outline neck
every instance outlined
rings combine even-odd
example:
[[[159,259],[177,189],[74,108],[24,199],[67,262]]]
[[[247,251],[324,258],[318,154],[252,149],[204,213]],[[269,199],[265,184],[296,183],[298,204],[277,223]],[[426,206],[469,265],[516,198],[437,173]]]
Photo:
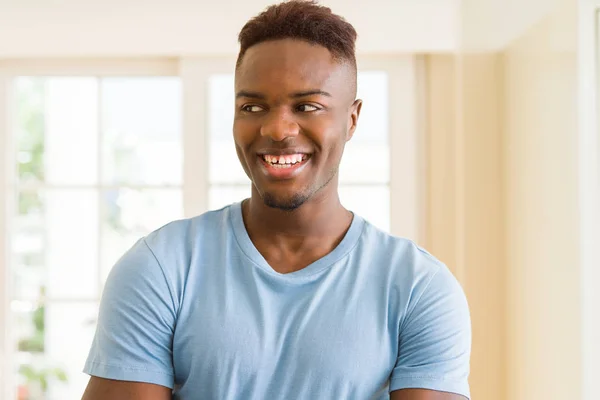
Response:
[[[253,186],[251,198],[243,204],[243,216],[247,229],[255,235],[259,235],[264,238],[269,237],[276,241],[286,238],[337,238],[347,230],[352,219],[352,214],[341,205],[336,186],[328,193],[321,193],[294,210],[287,211],[270,207],[266,205],[259,194]]]

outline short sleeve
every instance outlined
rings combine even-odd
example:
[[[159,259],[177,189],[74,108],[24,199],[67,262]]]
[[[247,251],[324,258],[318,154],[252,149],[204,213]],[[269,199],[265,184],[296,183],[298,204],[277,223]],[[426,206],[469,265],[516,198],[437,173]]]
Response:
[[[411,388],[419,388],[459,394],[470,398],[468,379],[470,367],[471,337],[471,326],[468,305],[463,291],[458,282],[446,267],[441,265],[426,285],[420,296],[416,296],[415,305],[408,309],[408,313],[400,328],[398,358],[390,379],[390,391]]]
[[[151,383],[173,388],[174,378],[172,355],[172,341],[177,313],[171,290],[161,266],[144,239],[140,239],[116,264],[109,275],[102,296],[95,336],[83,371],[90,375],[109,379]]]

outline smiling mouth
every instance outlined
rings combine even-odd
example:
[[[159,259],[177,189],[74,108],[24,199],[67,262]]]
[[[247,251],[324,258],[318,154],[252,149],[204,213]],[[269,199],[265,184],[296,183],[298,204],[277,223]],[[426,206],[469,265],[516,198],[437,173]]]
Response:
[[[261,155],[260,158],[269,166],[273,168],[283,169],[295,167],[306,162],[310,158],[310,154],[297,153],[299,154],[279,155],[268,155],[270,154]]]

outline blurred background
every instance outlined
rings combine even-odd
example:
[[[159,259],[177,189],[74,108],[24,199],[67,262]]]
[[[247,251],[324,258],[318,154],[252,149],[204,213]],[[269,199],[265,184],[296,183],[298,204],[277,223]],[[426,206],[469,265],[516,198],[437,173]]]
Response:
[[[600,188],[600,134],[598,128],[598,17],[599,0],[322,0],[358,30],[359,96],[365,101],[357,133],[347,147],[341,170],[341,202],[386,231],[413,239],[447,264],[462,284],[470,303],[473,327],[471,390],[476,400],[597,400],[600,374]],[[271,1],[101,0],[0,0],[0,383],[0,399],[60,400],[80,398],[88,377],[81,372],[90,344],[104,281],[113,263],[141,236],[174,219],[193,216],[247,197],[251,187],[236,158],[231,133],[233,106],[233,68],[237,49],[236,36],[245,21],[262,10]]]

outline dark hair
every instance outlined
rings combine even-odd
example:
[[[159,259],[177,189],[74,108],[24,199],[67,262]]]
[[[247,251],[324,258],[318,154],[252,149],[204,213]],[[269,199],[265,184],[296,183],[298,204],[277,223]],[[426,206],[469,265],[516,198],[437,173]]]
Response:
[[[261,13],[247,22],[240,32],[238,38],[240,45],[240,50],[236,66],[239,66],[246,51],[251,47],[262,42],[287,38],[301,40],[327,48],[335,59],[342,61],[350,62],[355,68],[356,64],[355,53],[355,43],[357,34],[353,26],[342,17],[332,13],[330,8],[319,5],[313,0],[292,0],[271,6]]]

